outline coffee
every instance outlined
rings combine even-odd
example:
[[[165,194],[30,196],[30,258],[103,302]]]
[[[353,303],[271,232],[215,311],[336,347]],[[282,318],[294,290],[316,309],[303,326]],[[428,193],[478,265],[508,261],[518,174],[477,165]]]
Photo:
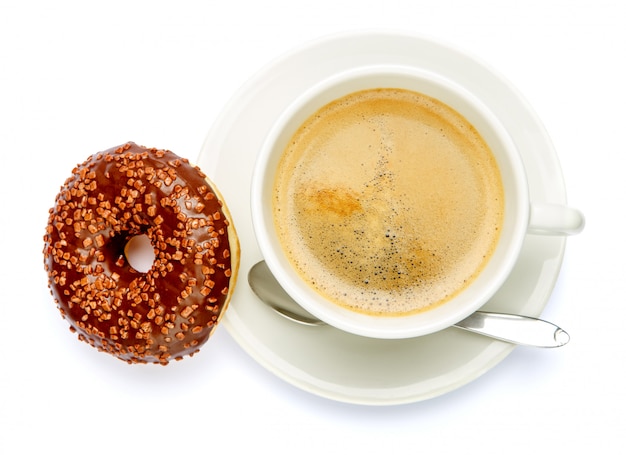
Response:
[[[478,275],[490,258],[497,244],[504,213],[504,192],[497,163],[488,146],[473,126],[454,109],[431,97],[404,89],[373,89],[353,93],[328,104],[306,120],[290,140],[279,163],[274,189],[273,214],[280,241],[292,264],[309,285],[334,302],[358,312],[381,315],[405,315],[425,310],[444,303],[467,287]]]

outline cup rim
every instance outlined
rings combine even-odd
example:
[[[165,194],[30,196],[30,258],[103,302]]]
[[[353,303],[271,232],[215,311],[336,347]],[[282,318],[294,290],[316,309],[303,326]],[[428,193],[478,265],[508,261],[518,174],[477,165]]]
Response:
[[[251,194],[251,209],[253,228],[261,252],[270,269],[280,284],[292,298],[311,313],[334,327],[358,335],[386,339],[409,338],[433,333],[451,326],[468,316],[485,304],[502,285],[515,265],[527,230],[529,215],[529,195],[523,164],[515,145],[505,128],[497,118],[476,95],[458,84],[433,72],[396,65],[370,65],[338,73],[309,88],[288,105],[270,129],[259,151],[252,175]],[[444,96],[423,92],[459,109],[450,101],[450,97],[458,98],[469,104],[485,122],[495,139],[501,142],[508,165],[507,172],[511,175],[503,176],[503,183],[510,182],[514,186],[513,199],[507,193],[506,212],[515,207],[516,214],[515,223],[511,223],[511,216],[505,215],[506,245],[499,240],[496,250],[480,275],[461,293],[441,305],[423,312],[405,316],[375,316],[355,312],[329,301],[309,287],[289,264],[289,260],[282,251],[274,230],[271,205],[266,198],[268,179],[273,186],[274,173],[265,171],[270,165],[275,168],[284,148],[276,145],[285,135],[290,137],[295,129],[286,133],[285,128],[294,123],[296,128],[305,121],[308,116],[338,96],[330,96],[334,89],[344,83],[351,84],[356,80],[364,82],[377,78],[398,75],[405,78],[413,78],[429,82],[450,95]],[[491,273],[488,285],[482,282],[486,273]],[[482,135],[485,127],[474,125]],[[343,94],[357,92],[357,88]]]

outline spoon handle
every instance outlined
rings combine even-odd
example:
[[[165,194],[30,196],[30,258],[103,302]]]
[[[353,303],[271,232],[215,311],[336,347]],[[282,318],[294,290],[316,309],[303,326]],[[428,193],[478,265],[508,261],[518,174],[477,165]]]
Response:
[[[559,327],[547,321],[524,316],[496,313],[482,312],[478,311],[454,325],[465,330],[478,333],[515,344],[542,347],[559,347],[565,345],[569,340],[569,334]]]

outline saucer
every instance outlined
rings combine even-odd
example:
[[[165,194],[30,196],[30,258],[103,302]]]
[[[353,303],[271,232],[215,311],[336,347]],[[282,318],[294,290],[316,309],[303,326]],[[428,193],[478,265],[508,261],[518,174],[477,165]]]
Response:
[[[467,87],[483,100],[500,118],[520,150],[527,171],[531,202],[566,203],[565,188],[558,158],[543,125],[517,90],[501,76],[482,62],[451,46],[418,36],[377,31],[341,34],[317,40],[291,52],[266,66],[235,94],[209,132],[201,151],[197,163],[217,185],[228,204],[240,239],[242,255],[239,280],[230,306],[222,322],[230,334],[252,358],[290,384],[317,395],[343,402],[373,405],[388,405],[415,402],[435,397],[456,389],[477,378],[495,366],[513,350],[513,345],[452,328],[427,336],[401,340],[383,340],[360,337],[329,327],[306,327],[289,321],[275,313],[254,295],[247,283],[247,274],[250,267],[262,258],[252,229],[249,187],[256,154],[273,122],[292,100],[309,87],[335,72],[376,64],[393,64],[413,66],[438,72]],[[521,314],[538,317],[549,299],[560,270],[566,242],[563,237],[527,235],[517,264],[505,284],[485,306],[484,310]]]

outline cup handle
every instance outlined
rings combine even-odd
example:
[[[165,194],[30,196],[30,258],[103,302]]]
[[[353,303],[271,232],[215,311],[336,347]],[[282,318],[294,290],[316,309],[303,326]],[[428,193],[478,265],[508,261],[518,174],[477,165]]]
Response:
[[[530,211],[530,221],[528,229],[528,234],[549,235],[574,235],[582,232],[585,225],[585,217],[579,210],[571,207],[557,204],[532,204]]]

